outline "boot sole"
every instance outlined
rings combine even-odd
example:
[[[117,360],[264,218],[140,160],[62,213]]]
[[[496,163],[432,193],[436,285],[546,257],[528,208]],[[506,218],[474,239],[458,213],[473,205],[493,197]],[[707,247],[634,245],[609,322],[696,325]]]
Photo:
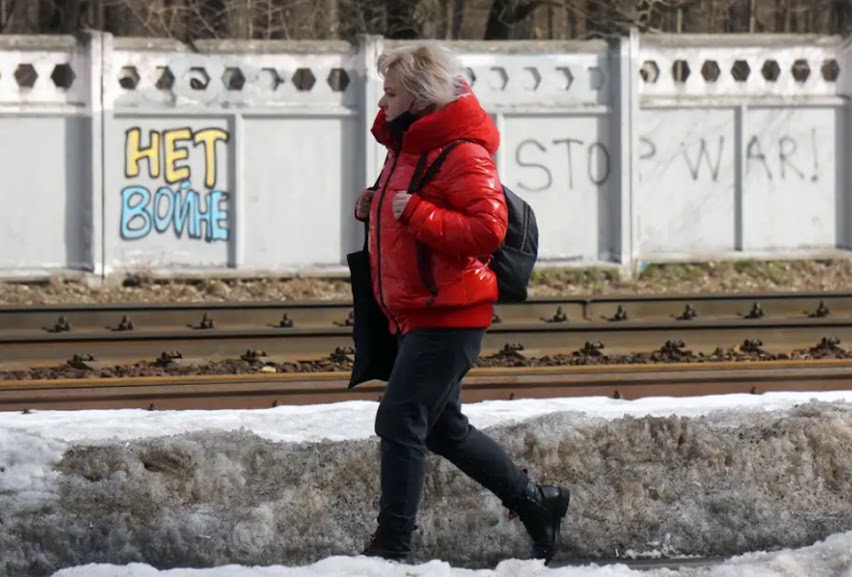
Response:
[[[559,488],[559,495],[557,499],[557,514],[553,524],[554,536],[554,540],[548,554],[545,558],[544,564],[548,565],[552,559],[558,547],[560,539],[561,525],[563,520],[567,515],[570,503],[570,492]]]

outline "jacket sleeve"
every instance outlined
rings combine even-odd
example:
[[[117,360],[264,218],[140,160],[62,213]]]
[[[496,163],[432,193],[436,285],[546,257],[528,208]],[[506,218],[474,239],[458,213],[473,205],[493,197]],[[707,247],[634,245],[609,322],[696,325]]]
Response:
[[[485,256],[494,252],[504,240],[507,227],[507,210],[504,193],[494,163],[485,150],[478,146],[462,145],[449,154],[432,183],[440,192],[447,208],[440,207],[416,194],[411,198],[401,216],[401,220],[420,242],[437,251],[464,256]]]

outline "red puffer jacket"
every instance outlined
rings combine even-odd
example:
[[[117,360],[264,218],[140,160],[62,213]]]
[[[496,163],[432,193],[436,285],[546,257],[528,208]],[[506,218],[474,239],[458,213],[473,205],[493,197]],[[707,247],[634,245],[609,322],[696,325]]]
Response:
[[[473,93],[468,91],[454,102],[415,121],[404,134],[401,148],[387,129],[384,111],[379,112],[371,132],[388,149],[388,157],[380,179],[380,186],[371,203],[369,231],[373,289],[377,300],[389,319],[392,332],[405,332],[423,328],[483,328],[491,325],[493,309],[498,293],[495,274],[477,257],[487,257],[500,246],[506,233],[508,209],[492,156],[499,146],[499,134],[490,116],[481,107]],[[406,191],[422,152],[428,152],[427,167],[451,141],[470,139],[453,149],[433,178],[411,198],[399,221],[392,214],[392,201],[397,192]],[[433,297],[418,268],[417,241],[427,246],[428,262],[437,292]]]

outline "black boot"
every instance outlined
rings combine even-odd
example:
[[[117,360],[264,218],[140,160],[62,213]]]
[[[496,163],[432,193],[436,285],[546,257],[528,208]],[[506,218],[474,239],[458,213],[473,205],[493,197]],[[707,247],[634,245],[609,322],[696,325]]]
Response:
[[[411,551],[411,534],[415,527],[412,523],[382,523],[380,518],[378,528],[374,533],[370,542],[361,554],[370,557],[380,557],[389,560],[407,562]]]
[[[511,507],[511,512],[521,520],[533,541],[533,557],[537,559],[544,559],[546,565],[550,562],[555,552],[562,521],[568,511],[570,496],[568,489],[556,486],[541,486],[530,481],[519,499]]]

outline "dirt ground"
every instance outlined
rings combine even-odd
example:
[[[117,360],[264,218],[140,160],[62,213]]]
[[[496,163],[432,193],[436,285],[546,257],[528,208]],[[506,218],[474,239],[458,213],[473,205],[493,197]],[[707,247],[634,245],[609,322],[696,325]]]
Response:
[[[797,261],[793,260],[714,262],[687,264],[656,264],[648,266],[634,279],[622,279],[616,271],[599,268],[575,268],[553,269],[536,273],[531,289],[532,296],[615,294],[732,293],[764,292],[843,291],[852,285],[852,259]],[[127,277],[120,286],[91,287],[82,282],[56,278],[40,283],[0,282],[0,305],[66,304],[71,303],[258,301],[286,301],[306,299],[349,299],[351,295],[348,281],[344,279],[301,278],[287,279],[256,279],[160,280],[138,275]]]

